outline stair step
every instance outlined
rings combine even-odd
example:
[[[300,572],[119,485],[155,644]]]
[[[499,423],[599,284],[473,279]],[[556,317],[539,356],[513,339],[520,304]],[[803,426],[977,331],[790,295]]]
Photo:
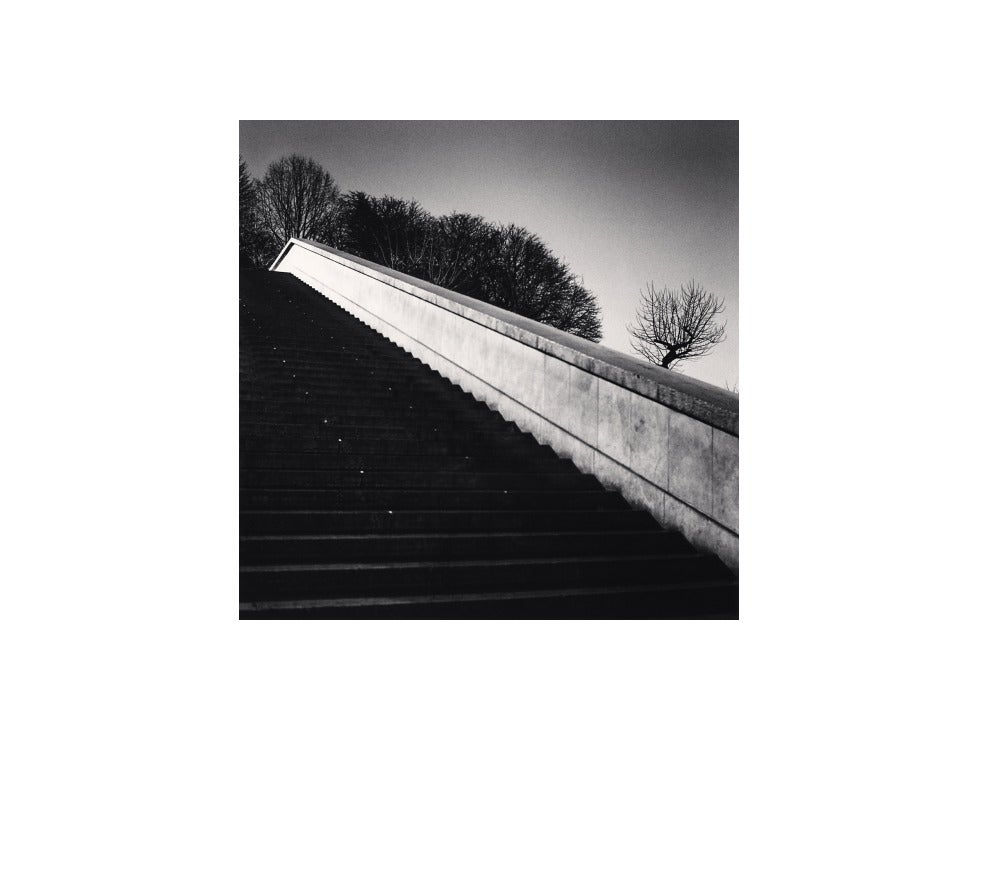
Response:
[[[729,580],[664,585],[656,589],[617,586],[570,589],[511,591],[504,590],[449,594],[422,594],[393,597],[365,597],[240,603],[240,618],[245,619],[376,619],[407,618],[430,619],[621,619],[627,617],[643,617],[663,619],[735,619],[738,614],[736,589]]]
[[[351,407],[357,409],[386,412],[391,406],[404,407],[412,406],[423,411],[439,411],[447,405],[475,407],[479,405],[486,411],[491,411],[484,404],[480,404],[475,400],[453,401],[449,390],[427,390],[415,389],[411,391],[380,389],[334,384],[319,387],[308,385],[298,385],[274,389],[275,394],[267,389],[262,396],[247,388],[243,388],[240,397],[240,404],[263,404],[272,399],[268,395],[273,394],[273,398],[288,405],[303,403],[321,403],[338,407]]]
[[[516,532],[583,529],[592,532],[614,530],[643,530],[659,528],[654,519],[645,512],[627,509],[593,511],[562,508],[535,510],[392,510],[277,510],[240,510],[240,535],[412,534],[426,532],[490,533],[494,531]]]
[[[702,554],[688,554],[623,557],[590,556],[528,559],[492,559],[457,561],[376,562],[277,565],[245,565],[240,567],[240,596],[243,601],[356,596],[410,595],[421,592],[434,595],[472,588],[507,589],[517,592],[524,588],[595,587],[599,584],[614,582],[624,585],[654,587],[661,583],[695,582],[702,578],[723,579],[729,573],[716,558]]]
[[[362,386],[368,389],[415,389],[438,392],[445,390],[434,377],[417,375],[409,371],[398,374],[379,375],[360,371],[334,371],[321,368],[306,370],[285,365],[277,369],[261,372],[254,365],[250,365],[254,371],[252,375],[247,375],[241,384],[247,384],[250,379],[261,384],[268,389],[286,389],[299,386],[303,387],[332,388],[341,385],[353,385]]]
[[[261,355],[250,359],[250,363],[258,369],[276,374],[295,375],[299,378],[317,378],[323,376],[341,376],[359,379],[401,379],[441,381],[440,375],[425,367],[421,370],[422,362],[409,363],[392,361],[388,363],[380,362],[378,357],[372,354],[357,355],[351,358],[346,356],[346,352],[326,353],[316,359],[274,351],[270,356]]]
[[[507,490],[384,489],[346,488],[342,489],[240,489],[240,509],[251,510],[257,509],[366,510],[469,510],[473,509],[508,510],[552,509],[558,507],[581,510],[630,509],[620,494],[602,490]]]
[[[517,436],[511,438],[488,436],[482,438],[480,442],[469,443],[466,439],[452,439],[450,435],[424,440],[415,440],[408,442],[404,437],[384,437],[360,438],[356,441],[334,438],[312,434],[305,437],[276,436],[240,437],[240,453],[316,453],[322,455],[414,455],[421,454],[458,456],[465,454],[486,458],[500,454],[519,455],[526,449],[529,456],[539,452],[543,447],[536,448],[525,442],[525,438]]]
[[[475,471],[490,470],[494,467],[512,472],[529,474],[548,473],[579,473],[570,460],[556,457],[500,454],[485,458],[469,455],[415,454],[389,455],[352,453],[344,455],[295,452],[240,453],[240,470],[364,470],[369,473],[386,470],[428,473],[439,471]]]
[[[481,435],[475,430],[464,430],[461,426],[420,423],[392,424],[337,424],[325,419],[313,419],[307,423],[297,423],[244,421],[240,423],[242,434],[253,438],[280,437],[295,439],[318,438],[329,442],[383,439],[393,437],[400,438],[405,442],[428,442],[435,439],[442,439],[447,443],[468,444]],[[513,438],[520,439],[523,434],[512,425],[508,430],[503,429],[495,441],[502,441]]]
[[[339,470],[290,470],[273,469],[240,469],[240,488],[306,489],[389,488],[446,489],[528,489],[531,483],[538,489],[602,489],[595,478],[576,473],[565,472],[530,474],[526,472],[494,471],[387,470],[367,471],[363,468]]]
[[[679,533],[655,529],[649,531],[448,533],[424,533],[397,535],[363,535],[255,536],[240,538],[240,565],[259,565],[299,563],[374,562],[385,560],[460,560],[498,558],[524,559],[540,557],[579,556],[587,547],[593,553],[606,556],[631,556],[693,552]]]
[[[487,428],[492,426],[494,415],[490,410],[457,410],[446,412],[439,409],[428,409],[392,402],[383,413],[366,406],[340,406],[333,404],[318,406],[302,401],[262,404],[255,402],[240,403],[239,413],[241,418],[248,422],[275,421],[289,423],[300,423],[327,419],[332,424],[388,425],[394,422],[452,426],[463,428]]]

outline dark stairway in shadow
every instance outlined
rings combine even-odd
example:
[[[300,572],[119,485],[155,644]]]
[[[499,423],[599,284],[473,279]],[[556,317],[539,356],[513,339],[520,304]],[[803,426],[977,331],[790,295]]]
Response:
[[[738,609],[737,578],[714,556],[696,551],[678,532],[662,529],[648,513],[639,511],[490,409],[295,278],[282,272],[242,271],[240,286],[240,618],[736,618]]]

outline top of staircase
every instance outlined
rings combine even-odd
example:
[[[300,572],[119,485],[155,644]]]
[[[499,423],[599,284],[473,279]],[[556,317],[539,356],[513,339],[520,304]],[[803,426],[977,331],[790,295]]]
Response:
[[[412,295],[430,302],[609,381],[624,387],[735,436],[739,434],[739,395],[703,381],[680,374],[487,303],[310,240],[292,238],[269,268],[274,271],[292,247],[303,247],[317,252]]]

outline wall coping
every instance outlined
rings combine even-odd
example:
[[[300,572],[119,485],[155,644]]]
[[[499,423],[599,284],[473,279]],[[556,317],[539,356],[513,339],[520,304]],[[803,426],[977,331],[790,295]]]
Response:
[[[274,271],[292,247],[299,247],[318,253],[352,269],[481,325],[622,387],[732,435],[739,436],[739,395],[702,381],[679,374],[637,358],[492,305],[310,240],[291,238],[269,268]]]

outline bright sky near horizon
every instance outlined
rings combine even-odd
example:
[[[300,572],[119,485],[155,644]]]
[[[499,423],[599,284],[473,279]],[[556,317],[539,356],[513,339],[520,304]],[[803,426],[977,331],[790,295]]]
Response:
[[[660,288],[695,279],[726,301],[727,338],[704,358],[682,364],[678,371],[722,386],[738,383],[738,122],[532,121],[241,121],[239,150],[254,176],[261,176],[269,162],[294,151],[316,158],[333,176],[341,189],[414,199],[435,215],[461,210],[497,222],[514,222],[534,232],[581,277],[601,305],[605,345],[633,354],[626,326],[633,318],[642,288],[650,281]]]

